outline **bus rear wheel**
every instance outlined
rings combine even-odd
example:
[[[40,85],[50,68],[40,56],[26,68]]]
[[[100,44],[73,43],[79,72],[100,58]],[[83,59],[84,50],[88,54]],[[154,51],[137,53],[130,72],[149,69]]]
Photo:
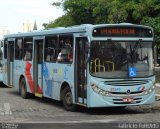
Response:
[[[20,81],[20,93],[21,97],[25,99],[29,98],[29,93],[27,93],[26,87],[26,83],[24,78],[23,77]]]
[[[67,88],[66,86],[62,92],[62,101],[65,109],[69,111],[76,111],[76,106],[77,105],[73,104],[73,97],[70,89],[67,85]]]

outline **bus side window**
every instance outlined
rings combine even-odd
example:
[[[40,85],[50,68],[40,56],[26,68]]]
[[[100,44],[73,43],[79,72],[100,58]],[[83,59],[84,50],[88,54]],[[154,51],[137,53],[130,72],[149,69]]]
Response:
[[[33,38],[27,38],[25,39],[24,40],[24,45],[23,50],[24,48],[23,55],[23,60],[26,61],[31,61],[32,59],[32,54],[33,50],[32,52],[33,46]]]
[[[24,60],[27,61],[31,60],[31,52],[30,51],[26,51],[24,56]]]
[[[59,50],[58,48],[59,53],[57,57],[57,61],[59,62],[66,63],[72,63],[73,59],[73,49],[72,51],[73,47],[73,36],[69,35],[68,36],[66,35],[62,35],[64,36],[60,36],[59,45]]]
[[[56,57],[57,43],[57,37],[55,36],[48,36],[47,38],[46,36],[45,50],[45,54],[44,52],[45,57],[45,61],[49,62],[53,62],[56,61]]]
[[[6,38],[4,41],[4,59],[7,59],[7,46],[8,42]]]
[[[22,56],[23,50],[22,48],[23,44],[23,39],[22,38],[18,38],[17,40],[16,38],[15,47],[15,60],[22,60]]]
[[[54,49],[50,50],[52,49],[47,49],[46,52],[46,59],[45,60],[49,62],[52,61],[50,62],[54,61],[55,50]]]

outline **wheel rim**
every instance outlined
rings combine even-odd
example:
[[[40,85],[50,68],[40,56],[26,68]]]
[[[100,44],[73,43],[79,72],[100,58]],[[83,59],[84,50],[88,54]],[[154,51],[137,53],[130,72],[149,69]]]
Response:
[[[65,96],[65,100],[67,105],[72,105],[73,103],[72,95],[71,92],[67,92]]]

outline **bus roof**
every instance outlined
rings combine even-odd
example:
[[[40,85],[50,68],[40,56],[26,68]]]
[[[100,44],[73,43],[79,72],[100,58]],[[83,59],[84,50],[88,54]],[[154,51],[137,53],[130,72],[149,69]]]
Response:
[[[8,38],[21,37],[39,36],[47,35],[56,34],[74,33],[85,32],[89,30],[91,30],[92,32],[93,28],[101,27],[114,26],[127,26],[142,27],[150,29],[152,29],[151,27],[142,25],[127,23],[120,23],[118,24],[95,24],[97,25],[87,24],[78,25],[67,27],[63,27],[51,28],[47,30],[34,31],[30,32],[22,33],[13,34],[5,35],[4,38]]]

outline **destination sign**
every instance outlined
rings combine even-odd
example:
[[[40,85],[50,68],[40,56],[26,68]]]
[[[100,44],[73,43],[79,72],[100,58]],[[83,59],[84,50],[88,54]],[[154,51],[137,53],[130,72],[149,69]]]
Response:
[[[107,27],[95,28],[93,31],[92,35],[95,37],[151,37],[153,36],[152,31],[151,29],[142,27],[137,27],[121,26],[110,26],[112,27]]]

